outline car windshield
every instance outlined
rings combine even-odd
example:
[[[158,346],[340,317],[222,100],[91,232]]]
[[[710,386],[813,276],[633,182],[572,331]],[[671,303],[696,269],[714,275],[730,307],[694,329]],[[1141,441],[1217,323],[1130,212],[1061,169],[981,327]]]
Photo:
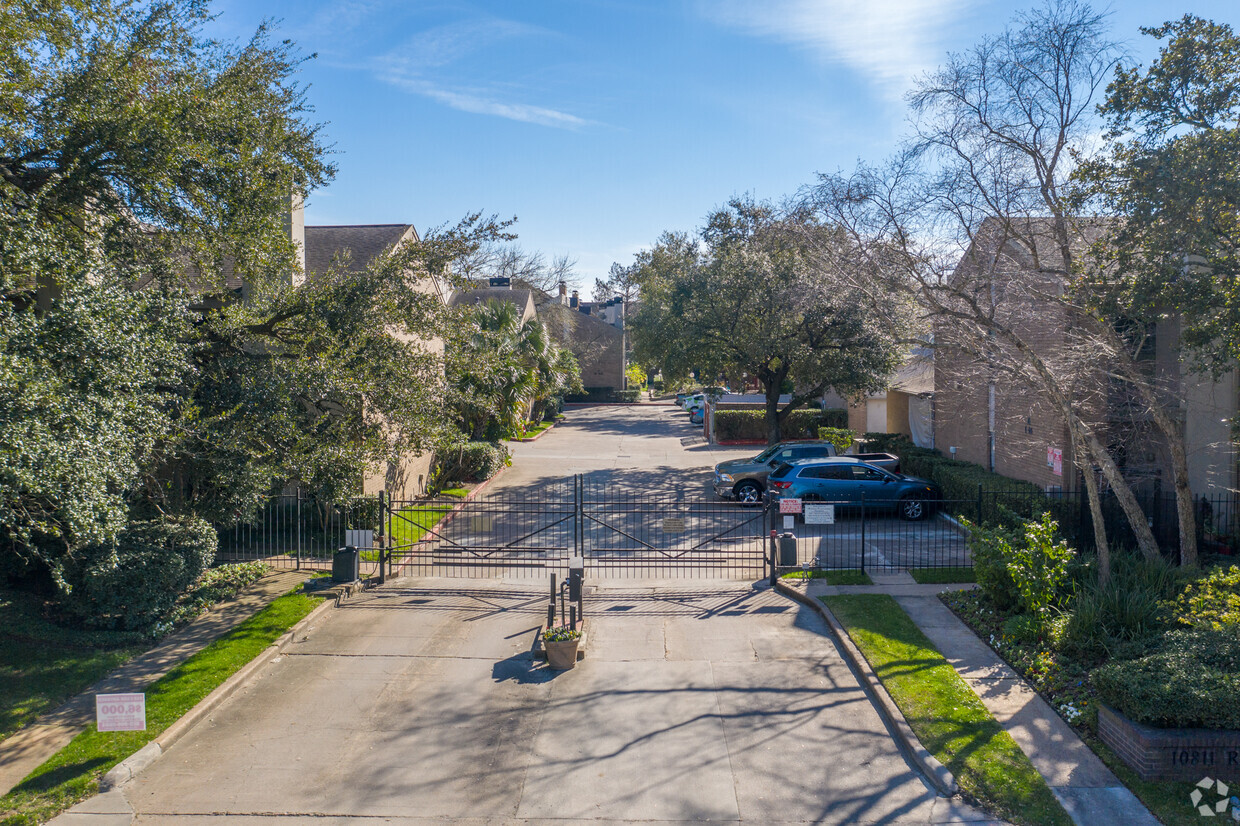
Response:
[[[768,461],[782,446],[778,444],[767,448],[761,453],[754,457],[751,461],[757,463]]]

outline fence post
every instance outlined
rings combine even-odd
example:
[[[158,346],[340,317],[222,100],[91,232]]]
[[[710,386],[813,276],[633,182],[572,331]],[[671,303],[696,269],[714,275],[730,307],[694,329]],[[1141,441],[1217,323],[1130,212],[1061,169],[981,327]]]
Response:
[[[860,502],[861,510],[861,570],[864,574],[866,570],[866,523],[867,517],[865,503],[865,494],[862,490]]]
[[[386,535],[385,531],[387,507],[386,491],[380,490],[378,494],[378,498],[380,514],[378,527],[379,541],[378,572],[378,581],[380,585],[385,584],[386,577],[384,568],[386,551]]]
[[[299,480],[297,488],[296,501],[296,569],[300,570],[302,566],[302,552],[301,529],[302,520],[301,511],[302,491]]]

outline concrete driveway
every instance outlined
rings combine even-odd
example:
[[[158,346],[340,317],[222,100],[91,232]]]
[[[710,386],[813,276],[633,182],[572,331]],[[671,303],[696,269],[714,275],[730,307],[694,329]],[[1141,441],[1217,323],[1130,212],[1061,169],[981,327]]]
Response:
[[[122,790],[140,823],[217,823],[221,815],[256,822],[284,818],[379,818],[400,823],[932,823],[981,819],[967,808],[933,796],[903,760],[814,613],[767,590],[711,583],[597,589],[591,596],[589,655],[571,672],[552,672],[527,653],[545,606],[541,593],[510,585],[440,580],[403,580],[351,600]]]

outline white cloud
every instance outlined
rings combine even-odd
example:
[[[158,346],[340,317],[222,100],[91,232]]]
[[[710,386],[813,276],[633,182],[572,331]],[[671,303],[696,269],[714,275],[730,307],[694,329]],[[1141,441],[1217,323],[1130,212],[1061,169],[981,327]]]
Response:
[[[495,116],[517,121],[546,126],[571,129],[587,125],[588,121],[573,115],[548,108],[518,103],[511,103],[498,100],[484,92],[452,90],[440,87],[431,82],[422,79],[380,74],[382,78],[405,90],[437,101],[457,110],[471,113]]]
[[[509,40],[551,34],[542,29],[517,22],[491,18],[457,22],[424,30],[414,35],[399,47],[369,62],[369,67],[379,79],[407,91],[436,101],[457,110],[550,127],[573,129],[588,125],[588,121],[574,115],[546,107],[510,101],[512,84],[492,84],[470,87],[462,86],[456,79],[468,74],[468,68],[459,66],[478,53],[485,54],[497,44]],[[455,82],[447,83],[437,78],[449,66]]]
[[[946,30],[974,0],[795,0],[769,0],[760,4],[744,0],[703,0],[701,7],[704,15],[716,23],[744,30],[754,35],[783,41],[808,50],[820,59],[845,65],[868,77],[889,95],[898,96],[908,89],[914,76],[938,65],[944,57],[942,45]]]

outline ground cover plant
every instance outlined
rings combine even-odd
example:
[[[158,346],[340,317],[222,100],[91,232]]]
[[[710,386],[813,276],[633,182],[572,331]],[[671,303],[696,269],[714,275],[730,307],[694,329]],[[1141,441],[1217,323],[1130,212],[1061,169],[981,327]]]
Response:
[[[1192,783],[1140,781],[1096,736],[1098,706],[1104,702],[1136,721],[1163,727],[1240,729],[1240,566],[1216,562],[1206,569],[1182,568],[1124,553],[1114,555],[1110,581],[1101,585],[1093,559],[1061,559],[1041,610],[1033,610],[1017,582],[1022,566],[1016,555],[1001,549],[1022,531],[1018,528],[1000,536],[993,530],[975,531],[970,541],[978,567],[979,590],[945,593],[941,599],[1049,702],[1058,712],[1165,823],[1189,822],[1195,811],[1185,805]]]
[[[975,694],[890,595],[835,595],[821,598],[847,630],[911,726],[921,743],[954,774],[961,791],[988,809],[1017,824],[1068,824],[1072,822],[1040,775],[1007,732],[1002,729]]]
[[[5,826],[22,826],[45,822],[67,808],[96,792],[100,778],[115,765],[147,744],[313,609],[322,600],[297,593],[291,593],[277,599],[265,609],[178,666],[147,688],[147,730],[138,732],[99,732],[92,725],[0,800],[0,822]]]

